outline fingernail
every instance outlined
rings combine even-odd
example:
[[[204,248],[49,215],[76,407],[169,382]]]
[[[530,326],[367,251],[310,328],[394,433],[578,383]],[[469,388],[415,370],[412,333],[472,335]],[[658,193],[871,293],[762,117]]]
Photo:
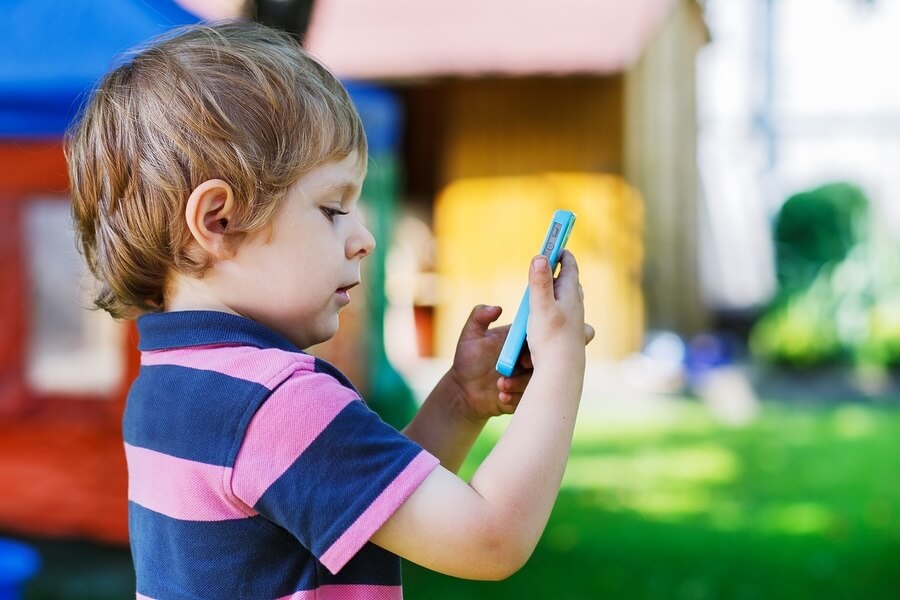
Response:
[[[538,273],[546,269],[548,265],[547,258],[543,256],[537,256],[532,260],[531,267],[533,272]]]

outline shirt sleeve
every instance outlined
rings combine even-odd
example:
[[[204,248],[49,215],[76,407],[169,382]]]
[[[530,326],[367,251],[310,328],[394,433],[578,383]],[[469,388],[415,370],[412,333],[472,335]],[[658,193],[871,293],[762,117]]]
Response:
[[[383,421],[359,399],[355,391],[344,386],[327,373],[301,372],[294,375],[274,391],[250,421],[232,471],[232,489],[238,498],[294,535],[331,573],[337,573],[368,541],[375,532],[405,501],[438,464],[439,460]]]

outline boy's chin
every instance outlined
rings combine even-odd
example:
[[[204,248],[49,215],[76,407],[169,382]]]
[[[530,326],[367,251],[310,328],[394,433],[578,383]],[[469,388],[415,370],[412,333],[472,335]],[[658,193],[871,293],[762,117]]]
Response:
[[[336,335],[338,328],[338,323],[336,318],[334,323],[323,326],[314,331],[305,331],[295,336],[292,336],[291,341],[299,348],[305,350],[313,346],[324,343],[330,340]]]

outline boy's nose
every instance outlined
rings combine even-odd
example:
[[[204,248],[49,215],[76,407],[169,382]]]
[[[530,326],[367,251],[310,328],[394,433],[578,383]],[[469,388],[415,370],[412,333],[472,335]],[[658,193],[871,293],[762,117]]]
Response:
[[[357,229],[354,233],[348,240],[347,254],[349,258],[357,257],[362,258],[371,254],[376,246],[376,240],[372,234],[366,226],[359,222]]]

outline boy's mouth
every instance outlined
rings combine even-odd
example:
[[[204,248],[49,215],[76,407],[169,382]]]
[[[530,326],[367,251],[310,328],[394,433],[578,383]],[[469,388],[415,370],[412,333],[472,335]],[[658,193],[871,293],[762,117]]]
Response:
[[[344,287],[340,287],[334,291],[334,295],[338,297],[338,302],[343,305],[346,305],[350,303],[350,290],[356,287],[359,283],[358,281],[347,286],[346,284]]]
[[[350,303],[350,297],[349,290],[358,285],[358,281],[354,283],[337,289],[336,288],[335,295],[337,298],[340,305],[345,306]]]

